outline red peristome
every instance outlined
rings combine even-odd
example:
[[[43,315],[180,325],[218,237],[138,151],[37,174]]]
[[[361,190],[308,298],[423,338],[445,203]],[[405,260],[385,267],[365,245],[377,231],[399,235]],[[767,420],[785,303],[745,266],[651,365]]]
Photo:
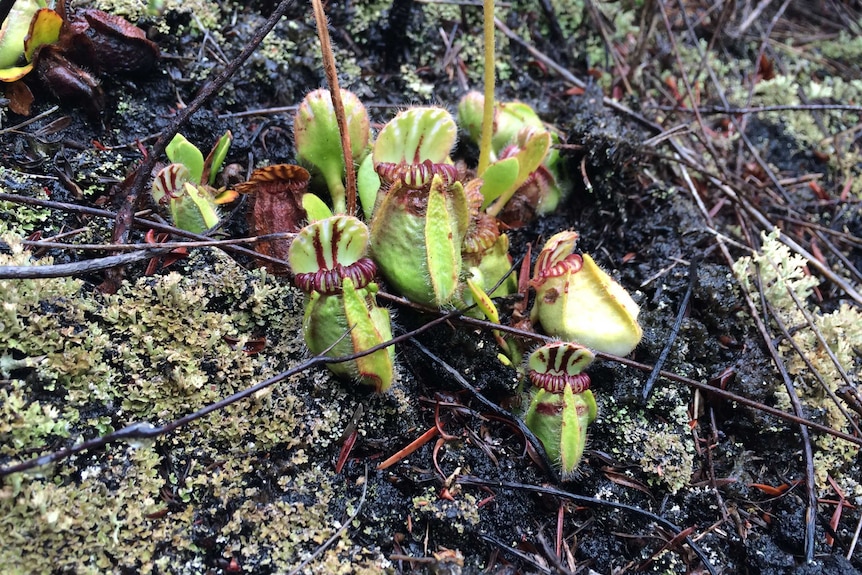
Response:
[[[529,373],[530,379],[534,386],[556,394],[562,393],[566,385],[570,386],[575,394],[581,393],[589,389],[591,381],[589,375],[585,373],[581,373],[574,375],[563,374],[558,372],[552,373],[541,373],[532,369]]]
[[[303,167],[291,164],[276,164],[254,170],[248,181],[237,185],[234,189],[241,193],[253,193],[261,191],[269,193],[292,192],[304,191],[307,187],[311,174]]]
[[[499,226],[496,219],[489,216],[481,211],[472,216],[470,224],[468,228],[466,236],[462,244],[462,253],[469,254],[482,254],[493,247],[500,235]]]
[[[376,273],[376,266],[370,258],[365,257],[352,264],[345,266],[339,263],[333,268],[321,269],[314,272],[296,274],[294,280],[297,287],[307,294],[316,291],[324,295],[332,295],[341,293],[343,278],[350,278],[356,289],[361,289],[370,283]]]
[[[535,279],[539,281],[554,277],[558,277],[568,273],[577,273],[583,266],[583,260],[581,256],[573,253],[568,255],[562,260],[553,265],[539,269],[541,270]]]
[[[413,189],[418,189],[429,185],[434,175],[439,175],[447,187],[455,182],[458,177],[458,169],[452,164],[434,163],[429,159],[420,163],[410,164],[403,162],[398,163],[388,162],[380,162],[374,167],[378,174],[386,183],[393,183],[399,180],[407,187]]]

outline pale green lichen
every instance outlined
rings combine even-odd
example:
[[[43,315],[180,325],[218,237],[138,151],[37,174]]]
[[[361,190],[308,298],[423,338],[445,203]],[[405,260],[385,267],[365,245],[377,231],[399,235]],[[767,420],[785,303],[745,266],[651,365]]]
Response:
[[[759,272],[765,296],[786,328],[793,328],[792,335],[794,342],[805,354],[806,358],[833,392],[846,385],[834,363],[790,294],[791,291],[814,319],[814,324],[858,392],[862,392],[862,387],[858,383],[862,374],[862,367],[855,350],[862,348],[862,314],[858,308],[845,303],[832,312],[822,313],[812,301],[813,289],[819,284],[819,280],[807,272],[805,258],[792,252],[780,239],[778,229],[762,236],[762,248],[751,256],[740,258],[733,267],[742,287],[759,302],[759,296],[754,280]],[[832,476],[847,493],[862,496],[857,464],[858,447],[828,435],[818,435],[815,439],[815,473],[819,488],[829,490],[828,475]],[[807,364],[787,341],[781,340],[779,351],[793,380],[795,390],[800,399],[816,413],[821,413],[823,422],[836,430],[851,431],[838,406],[813,376]],[[776,389],[782,408],[790,410],[789,399],[782,387]]]
[[[22,235],[31,233],[41,228],[50,216],[50,211],[44,208],[5,201],[0,201],[0,234],[15,233]],[[17,193],[10,187],[14,185],[18,190],[25,189],[27,196],[39,199],[47,199],[48,197],[44,189],[35,180],[24,174],[0,166],[0,192],[7,193]]]
[[[655,390],[646,410],[617,407],[613,396],[600,396],[599,421],[604,430],[603,435],[611,453],[620,460],[634,463],[640,466],[650,485],[666,488],[672,495],[688,485],[693,473],[695,452],[688,425],[688,418],[685,401],[672,387]]]
[[[424,492],[413,498],[413,505],[417,516],[426,518],[462,535],[467,531],[469,527],[478,525],[480,521],[479,510],[477,506],[478,501],[471,493],[459,492],[451,499],[440,497],[434,488],[427,488]]]
[[[61,413],[57,407],[50,405],[44,405],[37,401],[28,402],[19,389],[21,382],[12,380],[11,384],[17,389],[9,390],[0,388],[0,448],[0,454],[16,453],[23,448],[43,447],[48,437],[69,437],[69,423],[61,419]]]
[[[198,573],[207,569],[201,547],[205,541],[227,560],[235,557],[246,571],[289,571],[337,530],[345,501],[358,500],[359,490],[332,480],[332,468],[319,462],[332,452],[352,411],[343,407],[354,400],[322,370],[287,381],[157,440],[113,445],[29,474],[13,474],[0,484],[0,564],[26,566],[27,572],[102,573],[112,571]],[[183,263],[183,273],[170,272],[124,284],[115,295],[99,295],[80,279],[0,280],[2,307],[0,342],[4,382],[0,415],[0,455],[5,465],[66,443],[68,437],[89,438],[136,421],[166,422],[251,385],[292,365],[305,354],[299,334],[301,294],[261,270],[247,271],[219,251],[199,250]],[[355,545],[348,532],[306,568],[307,573],[376,573],[387,564],[377,549]],[[34,259],[13,236],[5,236],[9,254],[0,254],[0,265],[45,265],[51,261]],[[241,351],[244,342],[265,336],[265,349],[253,355]],[[368,405],[368,419],[394,407],[384,398]]]
[[[221,8],[220,3],[204,0],[164,0],[162,7],[162,14],[169,12],[192,15],[208,29],[216,30],[220,28]],[[91,6],[109,13],[121,16],[134,23],[142,19],[147,18],[151,20],[158,19],[158,15],[153,15],[148,12],[149,0],[94,0]]]

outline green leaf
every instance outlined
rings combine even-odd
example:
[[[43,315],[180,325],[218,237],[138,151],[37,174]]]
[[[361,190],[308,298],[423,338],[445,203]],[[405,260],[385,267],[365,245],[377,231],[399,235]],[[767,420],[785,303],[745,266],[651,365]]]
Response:
[[[15,68],[25,49],[24,45],[25,39],[30,32],[31,24],[38,10],[47,6],[44,1],[34,0],[17,0],[13,4],[6,18],[0,27],[0,69]]]
[[[31,63],[24,66],[16,66],[0,69],[0,81],[5,82],[12,82],[22,78],[32,71],[35,64]]]
[[[482,175],[483,184],[481,190],[484,199],[482,209],[486,209],[491,203],[514,186],[519,174],[519,163],[517,157],[513,157],[491,163]]]
[[[508,189],[501,193],[497,202],[488,212],[489,215],[497,216],[506,204],[524,183],[533,171],[537,169],[548,153],[551,139],[549,133],[544,131],[531,134],[513,159],[517,159],[518,167],[518,172],[515,180]]]
[[[474,301],[477,306],[488,320],[494,323],[500,323],[499,314],[498,310],[492,300],[480,285],[469,277],[466,282]]]
[[[229,129],[218,141],[212,149],[206,159],[204,166],[204,173],[208,174],[208,182],[210,186],[214,185],[216,176],[220,170],[227,155],[228,150],[232,142],[232,134]]]
[[[548,154],[550,148],[551,138],[549,133],[544,131],[535,133],[528,138],[517,155],[519,166],[519,171],[516,185],[519,187],[524,183],[531,173],[537,169],[542,163]]]
[[[303,195],[301,200],[302,206],[307,215],[309,222],[314,222],[326,219],[332,217],[332,212],[325,202],[317,196],[311,193],[307,193]]]
[[[42,45],[55,43],[59,40],[60,32],[63,22],[62,18],[56,11],[46,8],[42,8],[36,12],[30,25],[28,35],[24,41],[24,54],[27,61],[32,63],[34,51]]]
[[[201,183],[204,167],[204,158],[202,152],[190,142],[181,134],[176,134],[166,148],[166,154],[172,163],[181,163],[188,168],[190,175],[190,180],[196,183]]]

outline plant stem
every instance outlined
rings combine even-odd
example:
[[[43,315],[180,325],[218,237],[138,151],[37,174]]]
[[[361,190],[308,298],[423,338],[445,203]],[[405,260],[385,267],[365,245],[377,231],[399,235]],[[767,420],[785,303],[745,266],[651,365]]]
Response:
[[[356,211],[356,179],[349,133],[337,76],[337,71],[330,41],[327,24],[327,19],[322,5],[321,0],[312,0],[312,4],[322,51],[324,68],[339,129],[345,168],[347,209],[347,215],[354,216]],[[337,203],[334,197],[332,202]]]
[[[490,164],[491,143],[493,131],[493,124],[495,101],[494,97],[495,79],[495,38],[494,5],[493,0],[483,0],[484,63],[484,102],[479,161],[477,171],[480,176]]]

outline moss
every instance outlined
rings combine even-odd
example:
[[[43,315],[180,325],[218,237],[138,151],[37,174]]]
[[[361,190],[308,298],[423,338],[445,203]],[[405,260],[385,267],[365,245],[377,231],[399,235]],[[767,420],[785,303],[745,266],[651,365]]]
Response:
[[[841,60],[857,64],[862,56],[862,37],[849,33],[845,30],[841,30],[836,37],[830,37],[816,42],[814,46],[818,48],[823,57],[837,60]]]
[[[20,389],[21,381],[13,381],[13,390],[0,389],[0,442],[0,454],[5,454],[8,448],[8,452],[14,453],[23,448],[43,447],[48,437],[69,437],[68,422],[60,419],[60,411],[54,406],[41,404],[37,401],[29,402]]]
[[[160,508],[160,490],[164,482],[158,475],[159,457],[152,448],[136,449],[121,446],[111,452],[116,457],[111,464],[85,468],[75,480],[70,469],[63,470],[51,479],[38,479],[31,476],[17,475],[0,490],[0,512],[4,518],[0,540],[0,560],[3,565],[24,565],[29,573],[48,573],[58,571],[82,573],[103,573],[119,567],[151,572],[155,546],[144,542],[150,540],[170,539],[171,521],[156,521],[147,516]]]
[[[218,3],[205,0],[164,0],[162,13],[171,12],[194,15],[195,19],[208,29],[218,29],[220,25],[219,18],[222,10]],[[134,23],[144,19],[155,18],[148,13],[149,0],[95,0],[92,7],[121,16]]]

